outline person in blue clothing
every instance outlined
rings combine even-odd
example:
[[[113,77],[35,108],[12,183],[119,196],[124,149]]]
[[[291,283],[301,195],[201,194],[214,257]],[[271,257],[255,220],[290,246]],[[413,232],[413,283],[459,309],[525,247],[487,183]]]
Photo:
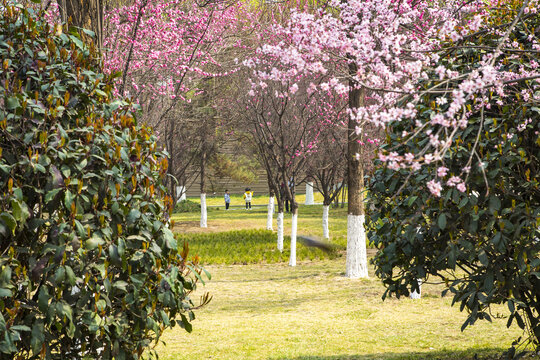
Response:
[[[230,205],[230,195],[228,191],[229,190],[225,190],[225,194],[224,197],[226,210],[228,210]]]

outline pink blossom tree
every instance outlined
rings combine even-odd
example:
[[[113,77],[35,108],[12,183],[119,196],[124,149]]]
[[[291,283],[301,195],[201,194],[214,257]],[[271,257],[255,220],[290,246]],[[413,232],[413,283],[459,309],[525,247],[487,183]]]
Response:
[[[374,205],[370,238],[379,250],[373,261],[377,275],[387,288],[385,296],[405,296],[420,289],[420,284],[427,281],[442,283],[457,305],[469,312],[462,329],[480,320],[492,320],[493,304],[504,304],[509,312],[507,327],[514,323],[525,331],[508,352],[509,358],[528,348],[540,350],[540,228],[540,180],[538,176],[540,167],[540,20],[537,1],[497,1],[483,9],[481,26],[472,33],[467,29],[457,37],[445,39],[437,53],[441,57],[418,84],[418,99],[404,97],[403,101],[412,101],[416,115],[409,119],[395,117],[388,126],[387,142],[380,157],[387,165],[376,170],[370,191],[370,198]],[[477,15],[469,14],[470,27]]]
[[[239,93],[238,112],[249,130],[258,149],[259,157],[267,172],[270,188],[277,198],[278,206],[278,249],[283,250],[283,204],[285,199],[290,200],[292,217],[290,266],[296,266],[296,235],[298,212],[298,205],[295,199],[295,186],[299,184],[304,176],[306,161],[312,153],[316,151],[319,137],[328,127],[332,127],[339,118],[336,114],[343,108],[345,94],[340,94],[329,88],[327,92],[315,91],[317,85],[325,80],[328,76],[303,76],[302,74],[286,81],[272,79],[272,72],[276,71],[276,58],[259,53],[255,57],[247,59],[244,63],[247,80],[240,79]]]
[[[346,274],[350,277],[367,277],[367,261],[365,251],[364,214],[364,173],[360,159],[364,156],[361,144],[366,141],[365,125],[369,123],[383,127],[392,120],[413,118],[416,114],[415,106],[426,92],[442,91],[439,85],[432,89],[421,89],[416,86],[418,81],[427,77],[428,70],[437,67],[437,73],[443,78],[456,78],[463,81],[463,87],[446,100],[453,104],[435,120],[448,124],[448,131],[433,135],[433,140],[424,153],[409,156],[405,162],[403,155],[391,154],[381,159],[387,160],[390,166],[405,166],[413,170],[427,161],[441,159],[441,154],[451,143],[452,127],[465,125],[466,117],[462,107],[463,98],[494,85],[493,66],[493,57],[484,59],[482,69],[468,74],[456,74],[450,69],[437,66],[438,52],[450,42],[458,42],[469,34],[479,30],[486,12],[486,4],[482,1],[450,1],[443,3],[424,1],[397,1],[393,0],[371,1],[354,0],[345,2],[334,1],[329,3],[331,11],[327,8],[316,13],[293,12],[290,21],[283,25],[275,25],[274,32],[283,34],[281,43],[262,45],[259,52],[269,55],[279,56],[281,68],[286,70],[272,72],[273,79],[289,79],[301,73],[324,74],[328,73],[328,65],[340,70],[327,82],[320,84],[319,89],[333,88],[339,92],[348,92],[349,100],[348,146],[349,200],[347,268]],[[420,124],[414,133],[429,131],[429,127],[424,124]],[[436,194],[439,185],[435,181],[430,183],[429,190]]]
[[[176,178],[189,182],[188,175],[198,173],[189,171],[195,164],[195,154],[202,153],[202,159],[206,157],[207,143],[201,133],[209,129],[206,123],[189,121],[194,110],[189,105],[193,99],[205,91],[205,84],[211,79],[222,78],[236,71],[237,65],[232,59],[235,49],[242,49],[240,35],[249,22],[248,17],[242,15],[242,4],[229,5],[223,2],[209,2],[203,6],[194,1],[136,0],[129,4],[109,11],[106,15],[105,71],[121,73],[117,85],[117,92],[131,96],[141,107],[142,120],[148,122],[160,131],[162,141],[171,156],[169,170],[169,185],[171,193],[175,195]],[[206,226],[206,214],[204,182],[201,186],[201,226]],[[188,140],[188,145],[179,143],[179,139]],[[193,135],[184,137],[186,131]]]

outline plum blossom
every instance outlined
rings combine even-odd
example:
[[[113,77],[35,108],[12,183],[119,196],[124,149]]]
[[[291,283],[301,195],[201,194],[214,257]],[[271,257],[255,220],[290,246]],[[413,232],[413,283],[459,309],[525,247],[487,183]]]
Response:
[[[436,197],[440,197],[442,188],[440,182],[434,180],[430,180],[427,184],[428,190],[429,188],[430,193]]]
[[[446,176],[449,169],[443,166],[442,166],[437,169],[437,176],[441,178]]]

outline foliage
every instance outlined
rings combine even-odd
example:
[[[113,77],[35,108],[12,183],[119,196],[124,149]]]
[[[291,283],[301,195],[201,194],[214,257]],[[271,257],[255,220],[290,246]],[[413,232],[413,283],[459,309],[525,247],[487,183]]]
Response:
[[[201,234],[177,234],[178,245],[184,242],[189,243],[190,251],[203,259],[204,263],[211,264],[240,264],[265,263],[276,263],[288,261],[290,250],[286,245],[283,252],[279,252],[276,248],[276,240],[275,233],[269,230],[258,230],[240,230],[217,233]],[[335,258],[338,254],[335,252],[326,253],[317,249],[300,245],[297,250],[297,256],[298,260],[308,260],[331,258]],[[290,237],[286,236],[284,241],[285,245],[290,244]]]
[[[194,212],[199,212],[201,208],[201,205],[190,200],[183,200],[178,202],[175,206],[174,211],[175,213]]]
[[[4,0],[0,21],[0,52],[2,60],[0,98],[0,353],[2,358],[81,359],[137,359],[158,340],[164,330],[178,324],[190,332],[194,306],[188,295],[195,289],[202,270],[186,260],[187,248],[179,252],[173,235],[166,225],[171,204],[163,185],[167,164],[165,154],[156,149],[156,138],[148,127],[137,125],[128,102],[112,97],[113,77],[100,74],[97,54],[93,44],[86,48],[77,32],[68,32],[66,27],[53,29],[43,22],[44,15],[19,5],[9,7]]]
[[[453,295],[453,302],[470,313],[461,329],[481,319],[492,320],[491,305],[506,304],[510,312],[508,326],[514,321],[525,330],[536,348],[540,347],[540,177],[540,83],[534,78],[508,81],[504,91],[496,89],[485,96],[468,96],[464,105],[468,112],[467,125],[453,128],[451,145],[439,161],[428,162],[416,172],[400,169],[379,168],[373,178],[371,191],[373,206],[371,239],[380,251],[374,259],[376,272],[387,288],[385,295],[408,295],[411,289],[417,289],[417,279],[440,278]],[[428,132],[405,137],[421,124],[431,128],[431,134],[445,133],[445,125],[433,122],[439,112],[447,111],[451,105],[438,101],[437,94],[424,96],[416,108],[417,118],[408,122],[393,122],[388,133],[387,154],[391,152],[421,156],[433,138]],[[526,53],[534,45],[530,40],[531,29],[540,29],[540,16],[529,16],[522,19],[510,33],[509,40],[514,46],[502,51],[500,73],[523,73],[535,68],[540,61],[537,50]],[[500,40],[499,33],[482,32],[458,47],[451,47],[439,62],[442,67],[450,67],[459,74],[472,73],[483,65],[477,60],[485,55],[486,49],[497,46]],[[444,183],[436,195],[430,187],[434,178]],[[419,84],[423,89],[433,87],[438,81],[427,80]],[[493,16],[494,21],[506,21],[503,11]],[[443,82],[450,89],[458,87],[458,80]],[[521,48],[520,56],[515,56],[514,48]],[[473,155],[478,162],[472,163]]]
[[[256,182],[258,178],[257,175],[257,171],[260,167],[256,160],[251,159],[244,155],[235,155],[233,156],[226,154],[215,153],[209,164],[209,169],[212,174],[211,178],[229,178],[233,180],[247,184],[251,184]],[[219,191],[224,189],[215,189]]]

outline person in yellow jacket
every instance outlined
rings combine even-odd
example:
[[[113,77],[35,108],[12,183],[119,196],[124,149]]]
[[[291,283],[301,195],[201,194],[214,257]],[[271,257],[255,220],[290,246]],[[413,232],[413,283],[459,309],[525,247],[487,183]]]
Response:
[[[246,210],[251,210],[251,204],[253,193],[250,188],[246,188],[245,191],[244,196],[243,196],[246,203]]]

